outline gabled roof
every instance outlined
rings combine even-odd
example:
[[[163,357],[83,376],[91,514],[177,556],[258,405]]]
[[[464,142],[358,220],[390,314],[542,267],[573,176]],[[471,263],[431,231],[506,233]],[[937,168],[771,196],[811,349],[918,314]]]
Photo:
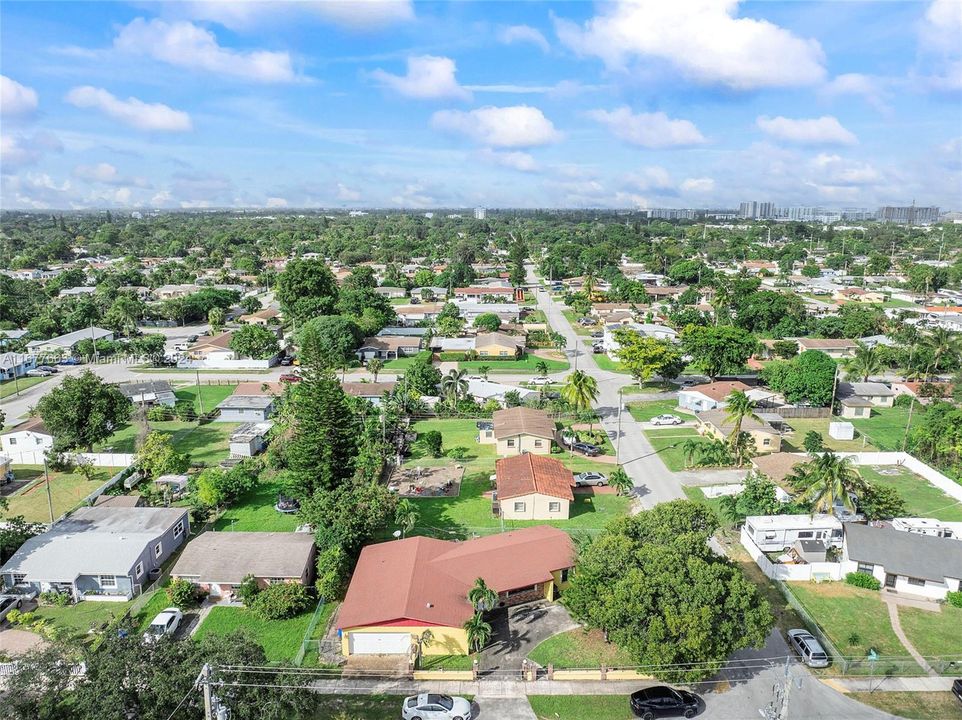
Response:
[[[248,573],[257,577],[300,578],[313,557],[314,547],[314,537],[312,533],[276,532],[217,532],[209,531],[198,536],[189,542],[170,573],[176,577],[188,577],[203,582],[240,584]]]
[[[397,384],[395,381],[386,381],[382,382],[369,382],[365,383],[359,382],[348,382],[342,383],[342,387],[345,393],[357,397],[379,397],[386,393],[393,392]]]
[[[801,338],[796,338],[796,342],[802,347],[809,349],[854,349],[858,346],[854,341],[846,339],[837,339],[811,338],[803,337]]]
[[[940,582],[947,578],[962,579],[962,550],[959,546],[959,540],[952,538],[944,538],[901,531],[886,527],[875,527],[854,523],[844,523],[848,557],[853,560],[883,566],[886,572]]]
[[[841,398],[846,398],[854,396],[865,397],[885,397],[894,396],[896,393],[887,386],[881,383],[873,382],[839,382],[837,388],[837,395]]]
[[[496,473],[497,496],[500,501],[535,493],[572,501],[574,497],[571,489],[573,480],[572,472],[559,461],[545,456],[529,453],[496,460]]]
[[[389,623],[400,620],[460,628],[474,613],[466,595],[478,577],[483,577],[488,586],[499,592],[516,589],[550,580],[552,572],[574,566],[574,547],[567,532],[548,526],[535,526],[514,531],[458,542],[418,537],[366,546],[361,553],[346,596],[339,610],[338,624],[341,629]]]
[[[808,457],[786,452],[777,452],[752,458],[751,462],[756,469],[775,483],[780,483],[793,474],[796,467],[810,462]]]
[[[423,338],[416,336],[377,336],[365,338],[358,349],[374,349],[386,351],[395,351],[401,348],[412,347],[420,347]]]
[[[475,348],[481,348],[493,346],[516,347],[522,347],[525,343],[523,338],[513,336],[498,332],[491,332],[480,334],[476,337]]]
[[[173,393],[173,391],[169,382],[164,380],[148,380],[146,381],[125,382],[119,384],[118,388],[125,397],[130,398],[146,394],[152,394],[156,395]]]
[[[718,402],[726,400],[729,395],[736,391],[746,392],[749,388],[748,384],[738,381],[718,381],[718,382],[703,384],[681,390],[680,392],[697,392],[710,398]]]
[[[5,435],[23,432],[32,432],[46,435],[53,436],[45,426],[41,417],[34,416],[0,434]]]
[[[522,407],[516,407],[497,411],[492,414],[494,437],[498,439],[525,434],[551,440],[555,438],[556,430],[554,421],[543,411]]]
[[[698,420],[710,425],[726,437],[730,435],[735,426],[734,422],[728,418],[726,410],[711,410],[697,413]],[[759,431],[768,432],[772,434],[778,434],[778,431],[769,423],[763,419],[757,420],[750,417],[746,417],[742,419],[741,428],[742,432],[755,431]]]
[[[195,352],[205,350],[222,350],[229,349],[230,342],[234,331],[227,331],[215,336],[200,340],[188,348],[188,352]]]

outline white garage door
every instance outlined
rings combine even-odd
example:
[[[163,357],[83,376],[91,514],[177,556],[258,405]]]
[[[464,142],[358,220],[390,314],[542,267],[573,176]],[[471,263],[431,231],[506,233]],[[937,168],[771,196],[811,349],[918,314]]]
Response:
[[[350,633],[350,654],[405,654],[409,651],[411,644],[411,635],[407,633]]]

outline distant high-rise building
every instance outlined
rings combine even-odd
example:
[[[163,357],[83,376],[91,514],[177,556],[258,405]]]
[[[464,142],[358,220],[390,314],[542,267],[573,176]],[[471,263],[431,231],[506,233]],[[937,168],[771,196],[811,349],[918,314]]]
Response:
[[[770,202],[749,201],[740,203],[739,210],[739,217],[749,219],[767,219],[774,218],[776,210],[774,203]]]
[[[474,218],[477,220],[486,220],[486,208],[480,207],[474,208]]]
[[[940,209],[934,206],[924,207],[913,206],[886,206],[880,207],[876,215],[877,219],[883,222],[890,222],[900,224],[918,225],[935,223],[939,220]]]
[[[648,211],[648,217],[655,219],[680,220],[681,219],[695,219],[696,215],[696,211],[691,209],[657,208]]]
[[[868,220],[875,219],[876,213],[866,208],[848,207],[850,208],[843,208],[841,212],[842,219],[847,220]]]

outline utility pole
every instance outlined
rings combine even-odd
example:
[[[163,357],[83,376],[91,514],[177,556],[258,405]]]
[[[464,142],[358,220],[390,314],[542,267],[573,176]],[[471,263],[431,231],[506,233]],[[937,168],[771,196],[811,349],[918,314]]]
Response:
[[[212,698],[211,685],[211,672],[209,664],[205,663],[198,679],[198,684],[203,686],[204,704],[204,716],[205,720],[215,720]]]
[[[199,368],[195,367],[195,373],[197,389],[197,394],[198,400],[200,407],[200,416],[198,419],[198,424],[200,423],[200,419],[204,416],[205,412],[203,402],[202,393],[202,389],[200,383],[199,372]]]
[[[622,425],[621,425],[623,406],[624,406],[622,393],[624,388],[619,387],[619,401],[617,424],[616,455],[616,461],[620,462],[620,447],[622,432]]]
[[[43,461],[46,483],[46,492],[47,496],[50,521],[51,525],[53,524],[55,519],[53,510],[51,488],[46,455],[44,455],[44,463]]]

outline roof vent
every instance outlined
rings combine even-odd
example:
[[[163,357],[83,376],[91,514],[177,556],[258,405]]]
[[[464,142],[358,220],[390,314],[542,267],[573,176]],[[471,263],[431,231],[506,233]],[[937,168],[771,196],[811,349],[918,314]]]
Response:
[[[433,607],[433,603],[429,602],[425,604],[427,608],[431,608]]]

